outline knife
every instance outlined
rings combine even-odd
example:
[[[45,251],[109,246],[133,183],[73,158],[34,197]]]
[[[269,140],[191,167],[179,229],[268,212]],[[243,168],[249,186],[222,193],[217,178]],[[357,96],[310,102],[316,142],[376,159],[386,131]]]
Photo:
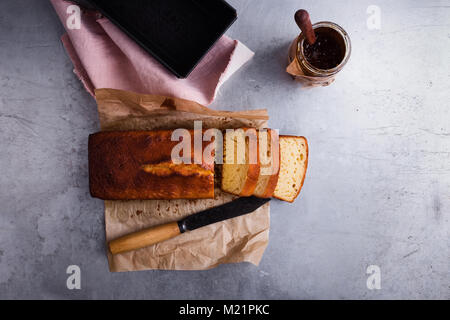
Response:
[[[250,197],[242,197],[222,205],[215,207],[196,213],[176,222],[169,223],[153,227],[129,234],[109,242],[109,248],[112,254],[116,254],[138,249],[164,241],[177,236],[182,233],[193,230],[215,223],[243,215],[250,213],[254,211],[269,201],[271,198],[259,198],[252,196]]]

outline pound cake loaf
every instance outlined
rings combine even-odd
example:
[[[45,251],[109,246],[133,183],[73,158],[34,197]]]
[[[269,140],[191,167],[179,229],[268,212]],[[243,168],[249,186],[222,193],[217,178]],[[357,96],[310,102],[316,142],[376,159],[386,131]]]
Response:
[[[250,128],[243,128],[230,131],[226,131],[224,138],[223,159],[222,172],[221,189],[226,192],[242,196],[248,196],[252,195],[256,187],[260,171],[257,135],[256,129]]]
[[[260,173],[257,181],[257,185],[253,194],[258,197],[265,198],[271,198],[276,187],[279,175],[280,163],[279,141],[278,132],[272,129],[258,130],[258,140],[260,164]]]
[[[203,142],[201,150],[202,155],[196,154],[201,163],[195,164],[194,159],[195,155],[194,148],[194,131],[190,130],[190,140],[191,151],[189,157],[181,152],[181,155],[191,160],[180,163],[173,163],[171,155],[172,149],[181,142],[171,140],[172,130],[162,130],[158,131],[116,131],[95,133],[89,136],[89,179],[91,196],[106,200],[157,199],[181,199],[214,198],[214,162],[207,163],[202,159],[203,152],[210,142]]]
[[[281,158],[280,171],[277,184],[273,196],[278,199],[290,202],[293,202],[299,194],[303,184],[307,168],[308,160],[308,146],[306,138],[294,136],[280,136],[280,152]]]

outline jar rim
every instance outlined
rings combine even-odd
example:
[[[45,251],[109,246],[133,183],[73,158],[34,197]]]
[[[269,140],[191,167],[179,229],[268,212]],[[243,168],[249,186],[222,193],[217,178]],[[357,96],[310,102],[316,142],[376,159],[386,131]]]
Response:
[[[297,44],[297,49],[296,56],[297,54],[297,59],[301,61],[304,65],[310,71],[321,74],[332,75],[336,73],[343,68],[343,67],[347,62],[350,56],[351,50],[351,44],[350,39],[346,31],[342,27],[335,23],[327,21],[320,21],[312,25],[314,29],[325,27],[330,28],[337,32],[343,38],[345,46],[345,52],[344,56],[342,60],[336,67],[329,69],[321,69],[314,66],[307,60],[304,54],[303,45],[305,40],[305,36],[302,32],[298,37]]]

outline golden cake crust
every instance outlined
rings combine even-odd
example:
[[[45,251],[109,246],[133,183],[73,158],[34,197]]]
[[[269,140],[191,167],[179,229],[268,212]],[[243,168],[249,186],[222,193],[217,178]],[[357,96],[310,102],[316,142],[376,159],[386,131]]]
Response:
[[[159,130],[157,131],[114,131],[94,133],[89,136],[89,174],[90,192],[93,197],[108,200],[155,199],[181,199],[214,198],[214,163],[206,163],[203,159],[201,164],[194,164],[194,137],[193,130],[189,130],[191,137],[191,164],[174,164],[171,159],[172,148],[181,142],[171,140],[172,130]],[[202,142],[202,154],[205,147],[211,142]]]
[[[279,141],[277,141],[278,143],[278,158],[277,171],[272,175],[270,177],[265,190],[261,196],[263,198],[268,198],[272,197],[276,187],[278,181],[280,169],[281,161],[281,153],[279,149]],[[270,129],[268,130],[269,138],[272,140],[271,147],[273,146],[273,139],[279,140],[278,133],[274,130]],[[272,157],[274,156],[272,151]],[[275,136],[276,134],[276,138],[272,137]],[[272,159],[272,163],[273,165],[273,161]]]
[[[256,129],[252,128],[244,128],[245,132],[254,136],[255,142],[256,140],[255,147],[257,149],[252,151],[256,153],[257,161],[255,164],[249,164],[247,174],[246,180],[242,189],[239,196],[251,196],[255,190],[260,172],[259,146],[257,138],[257,133]],[[249,146],[248,152],[250,152],[250,144]]]

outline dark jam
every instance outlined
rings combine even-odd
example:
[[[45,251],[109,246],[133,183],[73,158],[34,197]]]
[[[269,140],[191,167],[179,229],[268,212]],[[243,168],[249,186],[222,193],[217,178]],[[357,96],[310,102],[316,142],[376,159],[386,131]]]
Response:
[[[334,68],[340,64],[344,57],[345,49],[342,37],[334,30],[327,28],[320,28],[315,30],[316,38],[315,44],[311,45],[305,40],[303,44],[303,52],[307,61],[316,68],[325,70]]]

